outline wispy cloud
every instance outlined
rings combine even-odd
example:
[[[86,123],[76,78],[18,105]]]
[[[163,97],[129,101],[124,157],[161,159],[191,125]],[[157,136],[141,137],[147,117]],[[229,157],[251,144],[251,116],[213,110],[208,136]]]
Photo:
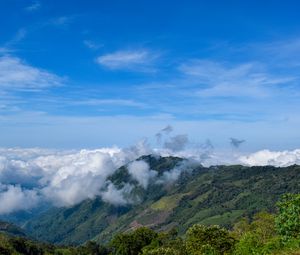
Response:
[[[112,69],[122,69],[129,70],[127,69],[138,71],[153,71],[153,68],[151,68],[152,63],[153,65],[154,60],[158,58],[158,54],[153,53],[148,50],[142,49],[144,50],[133,50],[119,51],[100,56],[96,59],[96,62],[101,65],[107,68]]]
[[[297,79],[297,77],[289,75],[278,75],[270,73],[264,65],[258,62],[242,63],[234,65],[230,65],[226,63],[203,60],[194,60],[181,65],[179,69],[186,75],[190,77],[194,77],[197,81],[199,89],[197,93],[199,96],[210,97],[268,97],[271,90],[276,88],[274,86],[288,83]]]
[[[94,41],[88,40],[84,40],[83,42],[86,47],[93,50],[96,50],[104,46],[102,45],[104,44],[95,43]]]
[[[27,34],[27,30],[24,28],[20,28],[22,29],[19,29],[12,40],[14,42],[18,42],[25,38],[26,34]]]
[[[298,57],[300,53],[300,40],[299,36],[294,38],[286,39],[284,40],[265,43],[253,46],[254,50],[264,57],[268,60],[270,65],[278,66],[282,69],[289,69],[289,71],[292,71],[294,67],[298,68],[300,66],[300,62]],[[295,71],[298,72],[298,70]]]
[[[12,52],[15,50],[5,47],[0,47],[0,54],[7,54]]]
[[[107,105],[121,106],[132,107],[136,107],[140,108],[145,107],[145,104],[140,102],[132,101],[134,100],[120,99],[90,99],[88,100],[83,100],[74,102],[75,104],[80,105],[96,106]]]
[[[38,1],[33,2],[31,5],[30,5],[25,8],[26,11],[31,12],[37,11],[37,10],[41,8],[41,3]]]
[[[26,36],[28,32],[27,29],[23,28],[21,28],[17,30],[17,31],[11,39],[5,43],[3,47],[1,49],[5,50],[6,52],[3,53],[7,53],[13,51],[11,48],[16,44],[23,40]]]
[[[39,90],[44,88],[49,87],[57,86],[62,84],[63,78],[60,77],[52,73],[45,70],[34,67],[28,64],[20,59],[16,57],[8,56],[2,56],[0,59],[0,88],[7,90],[15,89],[28,90]]]
[[[247,141],[243,140],[231,137],[230,140],[230,145],[235,148],[239,148],[242,144],[246,142]]]
[[[52,19],[47,23],[50,25],[52,25],[60,27],[65,27],[69,25],[70,25],[73,20],[74,17],[72,16],[59,16],[61,17],[57,17]]]

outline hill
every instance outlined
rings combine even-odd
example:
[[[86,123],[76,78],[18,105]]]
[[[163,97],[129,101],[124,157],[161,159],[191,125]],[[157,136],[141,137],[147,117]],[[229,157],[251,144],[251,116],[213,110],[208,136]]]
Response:
[[[25,234],[23,230],[19,227],[11,223],[6,222],[2,221],[0,221],[0,233],[4,233],[16,236],[25,236]]]
[[[179,178],[173,182],[151,182],[145,190],[129,173],[127,166],[120,167],[108,180],[120,190],[129,184],[133,187],[128,194],[133,202],[117,206],[106,202],[98,198],[91,200],[86,200],[77,205],[67,208],[56,208],[46,212],[39,217],[27,222],[26,229],[34,238],[58,244],[80,244],[91,239],[101,242],[109,241],[115,233],[143,226],[151,227],[156,230],[168,230],[176,227],[181,235],[192,225],[198,223],[207,225],[212,224],[218,224],[222,226],[229,227],[242,216],[251,216],[255,213],[263,210],[274,211],[274,205],[282,193],[298,193],[300,189],[300,167],[296,165],[282,168],[268,166],[262,167],[247,167],[238,165],[232,166],[215,166],[206,168],[198,164],[191,163],[179,158],[171,157],[163,157],[145,156],[139,159],[149,163],[150,168],[157,171],[159,177],[163,177],[173,169],[180,169]]]

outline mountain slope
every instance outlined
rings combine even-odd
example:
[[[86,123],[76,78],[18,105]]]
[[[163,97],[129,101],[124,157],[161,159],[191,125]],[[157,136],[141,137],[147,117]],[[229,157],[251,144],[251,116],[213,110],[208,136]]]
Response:
[[[25,234],[23,230],[19,227],[11,223],[6,222],[2,221],[0,221],[0,232],[3,233],[4,233],[16,236],[25,236]]]
[[[151,183],[146,190],[129,175],[126,167],[122,167],[109,178],[120,190],[127,183],[133,185],[130,195],[140,198],[133,204],[118,206],[114,206],[97,198],[93,200],[87,200],[71,208],[62,208],[54,209],[27,223],[26,228],[35,238],[60,244],[79,244],[91,239],[101,242],[109,240],[116,232],[123,231],[143,225],[151,227],[157,230],[165,230],[176,226],[181,234],[190,226],[195,223],[210,224],[219,224],[225,226],[229,226],[239,218],[243,216],[250,216],[260,210],[274,210],[274,205],[281,194],[289,192],[296,193],[300,191],[300,166],[292,166],[284,168],[269,167],[221,166],[205,168],[200,165],[184,164],[180,167],[185,167],[177,181],[170,183]],[[163,176],[167,172],[186,161],[182,159],[170,157],[163,158],[148,156],[140,158],[150,164],[151,169],[157,170],[159,176]]]

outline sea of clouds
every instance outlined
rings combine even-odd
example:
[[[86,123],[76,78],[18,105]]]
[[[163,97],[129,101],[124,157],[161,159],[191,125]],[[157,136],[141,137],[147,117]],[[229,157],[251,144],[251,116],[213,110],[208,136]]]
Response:
[[[120,166],[127,165],[129,173],[145,190],[152,181],[158,183],[171,182],[176,180],[187,165],[180,165],[166,172],[158,178],[158,173],[154,170],[144,161],[136,161],[140,156],[152,154],[163,156],[177,156],[187,158],[188,164],[194,163],[201,164],[205,166],[225,164],[241,164],[249,166],[262,165],[287,166],[300,163],[300,149],[289,151],[275,151],[263,150],[245,155],[235,152],[225,154],[214,152],[213,147],[209,141],[198,147],[186,148],[189,142],[187,135],[180,135],[170,136],[173,127],[166,127],[157,134],[157,140],[161,145],[160,149],[152,149],[145,140],[138,143],[128,148],[120,148],[116,147],[87,150],[53,150],[34,148],[0,148],[0,215],[5,215],[22,210],[29,210],[38,206],[42,203],[46,203],[52,206],[72,206],[88,198],[92,199],[99,195],[105,201],[115,205],[123,205],[131,202],[127,196],[134,187],[129,184],[124,185],[122,189],[117,189],[114,184],[107,180],[107,177],[114,173]],[[234,140],[232,146],[240,145],[243,141]]]

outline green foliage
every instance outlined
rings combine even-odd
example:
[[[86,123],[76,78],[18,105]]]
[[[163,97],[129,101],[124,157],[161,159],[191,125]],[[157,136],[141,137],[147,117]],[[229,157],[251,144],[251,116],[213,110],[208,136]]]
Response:
[[[285,242],[290,240],[292,239],[296,239],[300,238],[300,194],[285,194],[277,204],[277,205],[279,209],[279,213],[276,218],[276,228],[278,232],[283,238]]]
[[[271,214],[264,211],[254,215],[253,220],[250,226],[250,230],[258,236],[259,236],[260,239],[262,243],[265,243],[272,238],[275,237],[276,232],[275,231],[275,226],[274,215]]]
[[[106,247],[102,245],[100,245],[93,241],[89,241],[83,246],[81,246],[77,249],[79,254],[82,255],[106,255],[110,254],[110,250]]]
[[[205,226],[197,224],[189,228],[186,234],[186,245],[188,254],[219,254],[228,254],[231,250],[234,245],[235,240],[230,236],[229,231],[219,226]]]
[[[232,236],[236,239],[240,239],[243,235],[244,233],[249,232],[251,227],[249,221],[249,219],[245,217],[244,217],[239,220],[239,221],[235,223],[232,229]]]
[[[111,242],[110,245],[112,249],[114,254],[119,255],[137,255],[141,252],[144,247],[148,245],[157,237],[157,233],[152,230],[148,228],[142,227],[143,228],[139,228],[132,232],[128,233],[122,233],[115,236]]]
[[[158,248],[147,250],[142,253],[144,255],[181,255],[182,253],[174,248],[168,247],[158,247]]]
[[[282,242],[283,236],[277,234],[275,227],[275,218],[279,217],[266,212],[260,212],[253,216],[251,223],[247,218],[243,218],[238,222],[234,225],[232,233],[238,241],[235,246],[233,254],[238,255],[250,255],[280,254],[285,250],[288,251],[294,250],[300,248],[300,240],[295,238],[288,242]]]
[[[143,248],[142,253],[143,254],[157,254],[155,253],[161,254],[159,253],[164,254],[164,253],[168,254],[183,255],[187,255],[186,247],[185,244],[184,240],[180,237],[177,236],[178,234],[177,230],[173,228],[168,232],[160,232],[154,240],[152,240],[151,244]]]
[[[245,232],[247,233],[243,234],[238,243],[236,244],[234,252],[235,255],[246,255],[250,254],[257,255],[261,254],[262,246],[262,244],[260,240],[258,235],[252,232]]]
[[[297,211],[298,199],[299,195],[289,195],[283,197],[278,204],[282,210],[279,210],[279,214],[275,216],[265,211],[260,212],[254,215],[250,218],[243,217],[233,227],[231,231],[216,225],[207,226],[198,224],[191,226],[186,232],[183,238],[179,236],[176,227],[167,232],[156,232],[153,230],[145,227],[141,227],[129,232],[129,231],[117,234],[107,246],[98,243],[93,241],[88,241],[84,245],[76,247],[61,247],[38,242],[21,237],[11,236],[0,233],[0,254],[3,255],[231,255],[295,255],[300,254],[300,238],[298,234],[294,235],[296,228],[292,228],[293,232],[286,238],[286,231],[280,232],[275,229],[284,215],[288,212],[288,216],[295,215],[292,208]],[[287,217],[287,219],[291,219],[295,221],[293,217]]]
[[[262,212],[255,214],[251,223],[249,223],[249,220],[245,218],[242,219],[234,225],[232,234],[239,240],[236,244],[234,253],[238,255],[247,254],[270,254],[271,251],[277,249],[280,244],[279,240],[276,236],[274,217],[272,214],[265,212]]]

